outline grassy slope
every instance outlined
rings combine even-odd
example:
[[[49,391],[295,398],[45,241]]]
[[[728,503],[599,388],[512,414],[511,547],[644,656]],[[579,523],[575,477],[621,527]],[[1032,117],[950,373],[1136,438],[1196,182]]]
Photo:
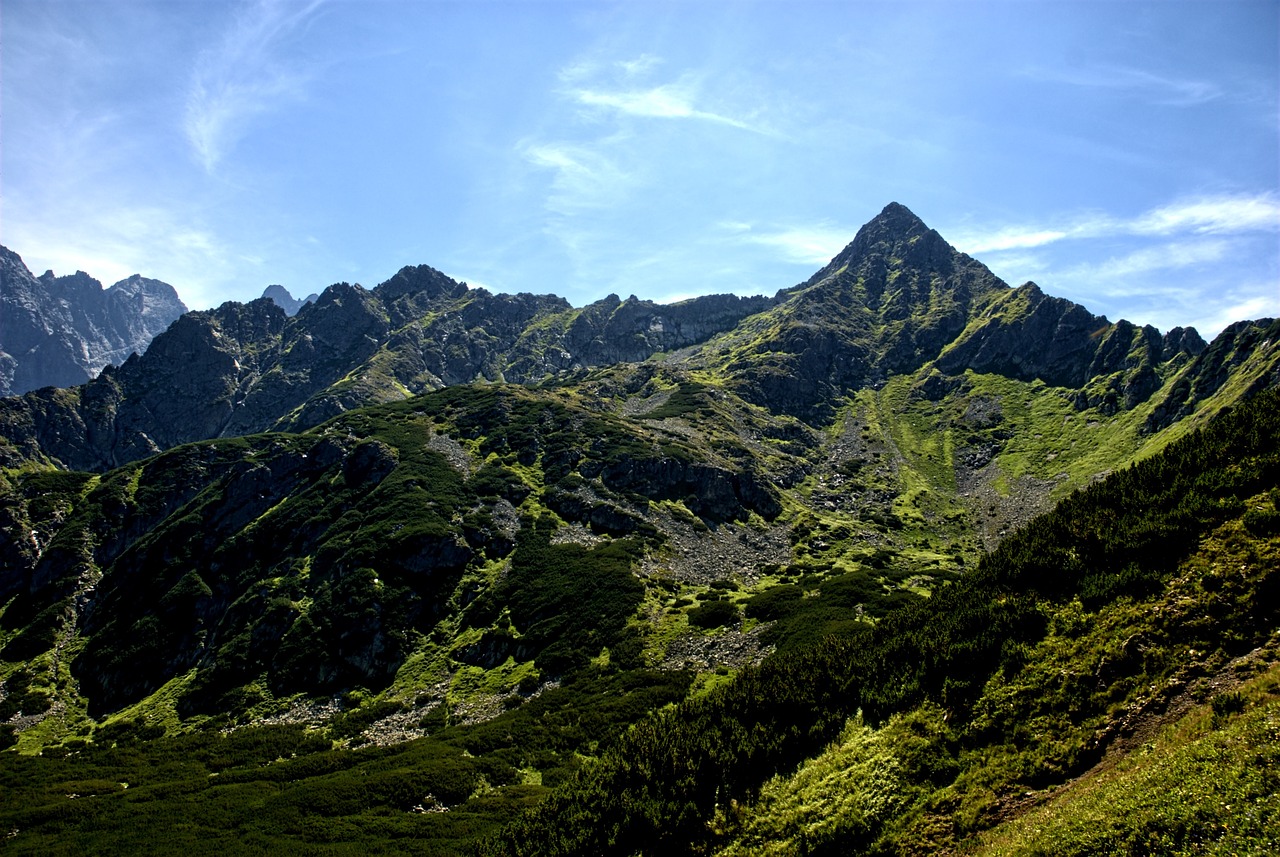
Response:
[[[896,716],[877,729],[854,717],[839,740],[794,772],[766,783],[757,802],[724,819],[725,854],[802,854],[805,847],[868,847],[879,853],[922,853],[971,848],[974,835],[1032,804],[1054,798],[1046,807],[981,837],[982,853],[1096,853],[1104,842],[1121,853],[1191,853],[1206,830],[1221,832],[1224,852],[1256,835],[1280,836],[1275,752],[1255,739],[1274,732],[1280,712],[1279,638],[1228,668],[1232,656],[1259,639],[1257,631],[1240,640],[1224,618],[1249,613],[1248,604],[1280,564],[1280,538],[1257,538],[1236,517],[1208,534],[1157,598],[1124,597],[1089,611],[1076,599],[1049,609],[1048,634],[1020,654],[1020,666],[994,673],[964,721],[956,723],[932,703]],[[1059,794],[1057,788],[1140,727],[1197,700],[1196,706],[1155,740],[1139,746],[1118,765]],[[943,783],[920,782],[907,775],[923,735],[949,751],[951,769]],[[1255,676],[1239,691],[1222,688],[1226,679]],[[1257,494],[1245,507],[1267,508],[1271,497]]]
[[[982,857],[1041,854],[1084,855],[1101,853],[1144,854],[1271,855],[1280,850],[1280,669],[1273,664],[1269,669],[1258,663],[1246,665],[1266,670],[1237,688],[1208,698],[1110,768],[1071,784],[1045,804],[982,835],[971,852]]]
[[[1218,674],[1230,659],[1268,642],[1274,630],[1280,532],[1277,397],[1272,393],[1239,408],[1230,418],[1070,500],[1003,545],[979,570],[865,635],[770,661],[703,700],[684,704],[627,734],[613,754],[566,785],[486,852],[507,854],[696,853],[713,844],[750,853],[764,842],[779,842],[779,853],[929,853],[955,848],[1005,817],[1024,795],[1064,782],[1092,766],[1135,718],[1160,707],[1198,677]],[[844,736],[822,759],[820,741],[834,739]],[[841,775],[853,766],[867,775],[853,782]],[[794,777],[782,773],[818,755]],[[814,803],[832,810],[816,819]]]
[[[1008,432],[995,462],[1005,474],[1045,479],[1064,471],[1054,493],[1085,483],[1100,471],[1161,446],[1161,438],[1142,438],[1137,431],[1144,412],[1122,412],[1113,419],[1072,410],[1057,392],[992,376],[968,376],[965,396],[933,403],[912,394],[927,372],[892,379],[881,391],[865,391],[847,405],[817,446],[783,438],[803,431],[789,428],[775,439],[778,423],[716,388],[712,377],[697,383],[675,369],[673,378],[658,377],[656,387],[669,394],[659,409],[627,420],[653,449],[695,451],[728,468],[755,461],[763,472],[782,475],[854,436],[865,460],[843,486],[892,494],[885,519],[866,518],[859,507],[826,509],[821,498],[840,493],[834,480],[852,459],[834,453],[784,491],[782,524],[796,531],[794,565],[761,576],[756,590],[729,594],[727,600],[747,609],[747,627],[754,623],[751,599],[774,586],[792,586],[811,596],[800,603],[806,610],[768,616],[808,631],[789,641],[795,645],[824,630],[847,629],[850,611],[877,598],[892,600],[925,584],[948,578],[977,553],[955,475],[954,459],[965,446],[990,439],[992,431],[963,423],[964,412],[975,397],[1000,401],[1002,418],[995,431]],[[411,637],[412,648],[387,690],[367,702],[412,709],[423,688],[447,678],[449,706],[505,698],[538,673],[531,661],[509,661],[492,670],[456,665],[449,654],[499,628],[501,617],[482,627],[448,620],[435,635]],[[93,727],[66,668],[84,642],[73,638],[28,664],[40,678],[35,684],[69,704],[22,735],[22,746],[29,751],[68,740],[68,748]],[[465,392],[439,393],[430,430],[450,434],[462,443],[473,468],[484,462],[502,466],[534,490],[522,506],[524,512],[547,513],[539,499],[546,482],[542,466],[525,466],[486,429],[477,435],[478,422],[457,423],[460,411],[447,405]],[[702,587],[659,591],[652,580],[640,612],[655,609],[662,615],[653,626],[638,623],[656,657],[676,627],[689,631],[688,615],[706,606]],[[191,727],[177,718],[177,703],[195,677],[185,672],[139,703],[112,714],[98,726],[129,728],[140,720],[174,731]],[[345,430],[412,446],[430,434],[414,424],[423,406],[410,402],[341,419]],[[996,784],[956,792],[963,830],[980,828],[1001,805],[999,774],[986,774]],[[567,407],[600,414],[620,409],[628,396],[618,393],[609,405],[588,385],[553,392]],[[249,695],[260,702],[243,710],[248,721],[290,703],[259,683],[249,685]],[[457,593],[496,582],[503,563],[483,562],[465,573]],[[145,464],[140,463],[111,478],[125,495],[136,498]],[[269,531],[273,516],[284,522],[294,499],[268,509],[256,522]],[[936,814],[916,806],[914,824],[927,825]],[[245,441],[218,441],[229,455]],[[3,677],[11,679],[23,665],[5,664]],[[415,474],[405,471],[396,481],[412,483]],[[722,593],[709,592],[712,601],[726,600]],[[592,376],[607,381],[612,373],[605,371]],[[867,577],[880,589],[866,589]],[[83,496],[80,486],[67,495]],[[100,487],[94,479],[83,490]]]
[[[1011,527],[1001,513],[1023,511],[1027,483],[1035,488],[1029,499],[1042,504],[1121,464],[1157,450],[1189,420],[1153,438],[1138,433],[1149,406],[1109,417],[1094,411],[1076,412],[1061,391],[987,375],[966,375],[962,391],[933,402],[915,393],[931,372],[927,367],[914,375],[893,377],[882,390],[866,390],[850,401],[824,433],[817,435],[789,418],[773,417],[727,393],[707,374],[703,383],[674,368],[654,371],[638,415],[606,423],[617,437],[635,438],[666,455],[696,456],[728,469],[755,468],[783,488],[784,513],[775,525],[789,529],[794,552],[790,567],[756,569],[757,592],[774,585],[806,585],[812,593],[827,576],[856,574],[876,581],[887,598],[906,592],[921,594],[975,562],[980,553],[977,526]],[[518,445],[522,430],[508,427],[489,439],[490,428],[474,421],[460,427],[439,413],[423,428],[410,425],[423,406],[409,403],[338,420],[342,430],[418,448],[418,440],[436,431],[457,438],[474,468],[487,461],[518,477],[533,492],[520,504],[523,514],[544,514],[542,467],[520,464],[505,438]],[[468,630],[447,617],[432,641],[416,637],[403,674],[393,682],[399,696],[416,694],[414,687],[444,679],[455,669],[447,654],[484,630]],[[621,413],[631,396],[609,389],[626,384],[629,370],[602,370],[575,384],[554,389],[550,399],[581,415],[604,408]],[[323,513],[334,502],[312,492],[286,499],[262,513],[249,529],[291,531],[302,514]],[[73,700],[62,716],[25,735],[23,747],[32,749],[87,727],[82,707]],[[957,480],[966,450],[985,445],[995,450],[987,482],[969,497]],[[514,665],[500,674],[472,676],[457,685],[458,696],[500,696],[526,676]],[[121,713],[176,725],[172,703],[180,687],[168,687],[150,701]],[[465,574],[458,591],[490,586],[504,566],[498,560],[478,563]],[[62,656],[31,664],[41,672],[65,668],[82,644],[72,635]],[[660,607],[657,627],[670,629],[680,607],[656,591],[650,605]],[[967,419],[974,402],[995,403],[999,417],[988,424]],[[124,498],[130,500],[142,474],[151,472],[139,464],[123,469]],[[393,477],[407,486],[419,481],[416,450]],[[262,454],[238,441],[219,441],[225,455]],[[651,639],[650,659],[661,659],[664,632]],[[679,502],[665,501],[675,515],[699,523]],[[702,586],[673,593],[687,600],[701,596]],[[274,571],[264,578],[272,589],[287,579]],[[70,688],[69,675],[55,680],[51,671],[48,682]],[[440,393],[432,400],[450,402],[458,393]],[[662,403],[643,411],[645,396]],[[562,428],[571,429],[585,417],[577,416]],[[291,558],[308,568],[307,557]]]

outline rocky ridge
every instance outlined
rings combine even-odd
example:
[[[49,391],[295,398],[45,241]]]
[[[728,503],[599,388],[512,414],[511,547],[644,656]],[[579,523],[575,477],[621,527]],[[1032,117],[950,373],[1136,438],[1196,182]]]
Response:
[[[302,430],[354,408],[474,380],[530,382],[607,363],[642,360],[658,352],[687,346],[724,330],[771,303],[773,299],[710,296],[670,305],[612,296],[578,310],[556,296],[498,295],[465,286],[426,266],[407,268],[371,291],[348,283],[336,283],[291,318],[271,299],[225,304],[213,310],[189,313],[153,341],[151,349],[77,388],[39,391],[0,402],[1,459],[11,464],[21,460],[51,460],[76,470],[103,470],[185,442],[276,429]]]
[[[689,359],[693,365],[714,367],[729,376],[747,400],[808,419],[825,419],[840,398],[857,389],[882,385],[889,375],[915,372],[930,363],[953,378],[969,371],[997,374],[1074,390],[1082,408],[1131,409],[1161,388],[1161,376],[1182,367],[1207,347],[1194,328],[1178,328],[1163,335],[1151,326],[1139,328],[1123,319],[1115,324],[1075,303],[1046,295],[1032,282],[1013,290],[977,261],[956,250],[903,206],[893,202],[867,224],[844,250],[806,282],[779,295],[785,300],[716,342],[700,347]]]
[[[1047,295],[1033,283],[1011,289],[980,263],[956,250],[902,205],[892,204],[860,230],[852,242],[812,278],[771,298],[715,295],[669,305],[613,295],[577,310],[556,295],[502,295],[468,287],[427,266],[406,267],[373,290],[338,282],[292,316],[271,298],[188,314],[142,355],[80,387],[0,401],[0,462],[51,461],[73,469],[102,470],[189,441],[263,431],[306,429],[354,408],[474,381],[536,383],[596,367],[641,362],[665,351],[679,365],[714,374],[745,401],[819,425],[830,419],[846,396],[932,365],[944,387],[967,372],[990,373],[1065,389],[1079,408],[1129,412],[1147,400],[1175,397],[1150,418],[1153,431],[1191,412],[1224,385],[1233,366],[1272,364],[1269,320],[1229,328],[1210,349],[1194,329],[1157,330],[1093,315],[1077,304]]]

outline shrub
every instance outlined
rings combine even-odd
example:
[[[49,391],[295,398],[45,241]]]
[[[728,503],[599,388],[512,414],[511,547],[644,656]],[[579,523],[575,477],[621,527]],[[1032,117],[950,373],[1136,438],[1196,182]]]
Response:
[[[729,601],[709,601],[689,611],[688,618],[690,624],[700,628],[707,629],[726,626],[737,622],[739,618],[738,608]]]

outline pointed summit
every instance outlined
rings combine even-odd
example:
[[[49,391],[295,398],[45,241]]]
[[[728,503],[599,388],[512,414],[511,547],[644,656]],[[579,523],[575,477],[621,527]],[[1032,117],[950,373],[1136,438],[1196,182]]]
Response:
[[[906,206],[896,202],[890,202],[880,213],[863,227],[855,238],[855,242],[864,237],[882,236],[908,240],[911,236],[932,232],[928,226]]]
[[[860,269],[873,260],[876,267],[893,264],[948,273],[953,267],[957,251],[905,206],[892,201],[874,218],[862,227],[851,242],[823,269],[808,282],[813,283],[844,270]]]
[[[772,311],[768,336],[742,347],[759,357],[734,364],[731,377],[740,384],[739,393],[752,402],[807,419],[823,420],[831,416],[831,404],[846,392],[880,384],[888,375],[915,372],[964,330],[975,308],[1009,287],[982,264],[957,251],[901,203],[890,203],[826,266],[804,283],[781,293],[784,301]]]
[[[796,290],[824,283],[840,283],[856,292],[856,299],[874,312],[884,309],[881,304],[891,283],[897,284],[891,292],[907,291],[897,299],[928,301],[936,283],[947,283],[946,292],[958,287],[962,291],[961,302],[966,304],[970,296],[993,289],[1006,289],[1006,285],[980,263],[959,252],[904,205],[892,201],[874,218],[859,229],[854,239],[823,268]]]
[[[290,316],[294,316],[307,304],[316,302],[318,295],[313,293],[304,298],[295,298],[284,286],[277,284],[272,284],[267,286],[261,297],[270,299],[279,306]]]

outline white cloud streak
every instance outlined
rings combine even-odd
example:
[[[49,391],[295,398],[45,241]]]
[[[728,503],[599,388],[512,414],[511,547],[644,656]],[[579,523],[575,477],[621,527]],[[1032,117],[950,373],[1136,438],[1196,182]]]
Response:
[[[1067,237],[1072,233],[1063,230],[1008,227],[990,233],[974,236],[961,236],[956,243],[957,247],[968,253],[997,252],[1037,247],[1052,243]]]
[[[694,119],[720,124],[756,133],[769,133],[749,123],[726,115],[698,109],[694,105],[694,89],[687,83],[661,85],[647,89],[636,89],[610,92],[587,89],[570,90],[570,94],[577,102],[586,106],[610,109],[631,116],[666,119]]]
[[[252,118],[271,111],[283,103],[301,98],[309,76],[306,72],[283,64],[277,55],[282,44],[310,20],[325,0],[315,0],[302,4],[280,0],[257,0],[241,12],[219,42],[202,52],[197,58],[186,104],[184,130],[198,161],[211,174],[246,130]]]
[[[1280,231],[1280,196],[1271,193],[1253,196],[1224,196],[1195,199],[1155,209],[1135,220],[1131,225],[1133,233],[1144,235],[1169,235],[1184,231],[1202,234],[1225,234],[1253,231]]]
[[[1155,74],[1142,69],[1113,65],[1100,65],[1092,67],[1070,70],[1031,69],[1025,72],[1026,76],[1043,81],[1087,88],[1130,92],[1145,96],[1154,103],[1169,106],[1194,106],[1222,98],[1227,93],[1218,85],[1208,81],[1171,77]]]
[[[633,178],[605,154],[593,147],[560,142],[542,143],[525,142],[518,147],[523,157],[534,166],[553,170],[552,191],[547,201],[547,208],[563,215],[587,209],[596,209],[613,205],[634,182]]]
[[[824,225],[793,227],[759,233],[751,232],[742,236],[739,240],[780,250],[784,259],[797,264],[816,265],[825,265],[844,248],[853,233],[847,229]]]
[[[1124,285],[1126,281],[1143,275],[1160,271],[1180,269],[1218,262],[1228,255],[1232,245],[1226,239],[1170,242],[1142,249],[1097,263],[1077,266],[1062,272],[1062,279],[1101,283],[1100,292],[1112,297],[1129,297],[1150,294],[1150,287],[1132,287]]]
[[[665,62],[662,58],[647,53],[634,59],[615,61],[606,65],[591,61],[573,64],[562,69],[559,76],[565,87],[561,94],[578,104],[591,110],[635,117],[673,120],[682,119],[708,122],[768,136],[777,136],[772,130],[725,111],[711,110],[699,104],[702,75],[690,73],[683,74],[675,81],[648,86],[640,85],[640,81]]]
[[[1260,292],[1251,296],[1241,295],[1227,295],[1227,302],[1203,317],[1195,323],[1198,330],[1213,333],[1220,331],[1230,324],[1241,320],[1280,316],[1280,297],[1273,292],[1269,295],[1265,292]],[[1202,303],[1199,308],[1202,313],[1205,308]]]
[[[619,61],[615,64],[627,77],[634,77],[643,75],[664,62],[661,58],[650,54],[644,54],[633,60]]]
[[[1068,239],[1083,239],[1122,235],[1136,236],[1169,237],[1181,234],[1211,234],[1220,235],[1264,231],[1280,231],[1280,197],[1275,192],[1251,195],[1221,195],[1190,198],[1151,210],[1131,219],[1116,218],[1105,214],[1089,214],[1057,226],[1031,225],[1006,226],[983,232],[958,232],[954,245],[968,253],[998,252],[1037,247]]]

